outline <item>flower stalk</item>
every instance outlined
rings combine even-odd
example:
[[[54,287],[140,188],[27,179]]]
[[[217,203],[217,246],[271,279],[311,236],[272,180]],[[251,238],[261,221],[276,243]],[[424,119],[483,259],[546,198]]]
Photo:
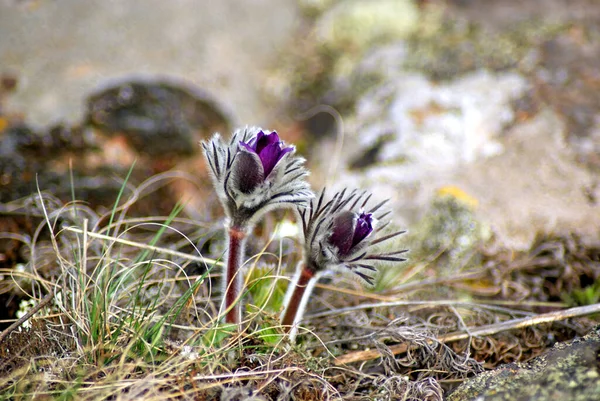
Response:
[[[224,303],[223,307],[225,312],[225,322],[237,324],[241,321],[241,309],[238,300],[241,292],[243,279],[240,269],[243,260],[245,256],[245,248],[246,230],[239,227],[232,226],[228,228],[229,243],[227,261],[224,283],[226,287],[224,290]]]
[[[294,327],[294,336],[299,322],[298,320],[303,316],[304,310],[308,301],[308,297],[312,291],[312,289],[318,280],[312,269],[307,269],[302,265],[293,281],[290,285],[289,298],[285,301],[286,308],[282,316],[281,323],[287,332]]]

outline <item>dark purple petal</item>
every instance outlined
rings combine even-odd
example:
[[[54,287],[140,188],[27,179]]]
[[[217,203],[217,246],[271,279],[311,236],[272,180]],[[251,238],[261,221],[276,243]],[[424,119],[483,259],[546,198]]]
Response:
[[[262,148],[261,151],[257,153],[260,159],[265,172],[265,178],[269,174],[279,159],[280,147],[278,143],[272,143]]]
[[[362,212],[359,216],[357,220],[355,229],[352,241],[352,247],[356,246],[372,233],[373,229],[373,217],[371,213],[366,213]]]
[[[261,161],[255,153],[242,150],[237,154],[234,169],[236,170],[234,175],[235,179],[234,187],[243,193],[249,194],[259,185],[264,181],[264,173]]]
[[[273,143],[263,148],[258,154],[262,163],[265,175],[266,178],[271,172],[280,159],[282,152],[279,143]]]
[[[257,149],[258,141],[263,138],[264,134],[265,135],[263,131],[259,131],[256,136],[252,137],[247,144],[247,148],[257,153]],[[244,142],[239,142],[242,143]]]
[[[340,256],[346,256],[351,252],[353,245],[353,240],[355,231],[356,219],[356,214],[350,211],[342,211],[334,218],[332,232],[329,238],[329,243],[337,248]]]
[[[274,144],[280,144],[281,142],[279,137],[277,133],[275,132],[265,135],[263,131],[260,131],[255,138],[256,138],[255,152],[260,155],[264,149]]]
[[[246,143],[242,141],[239,142],[240,145],[244,146],[247,150],[258,154],[257,148],[259,141],[263,140],[263,138],[265,135],[263,131],[259,131],[256,136],[253,137]]]

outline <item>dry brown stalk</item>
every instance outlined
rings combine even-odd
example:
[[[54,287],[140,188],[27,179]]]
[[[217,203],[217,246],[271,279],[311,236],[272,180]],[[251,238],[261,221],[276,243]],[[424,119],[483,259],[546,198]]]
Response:
[[[125,245],[132,246],[141,249],[147,249],[154,252],[160,253],[183,258],[192,261],[218,266],[224,266],[224,263],[216,260],[194,255],[187,253],[180,252],[165,248],[154,246],[117,237],[97,233],[83,230],[75,227],[68,227],[64,230],[80,234],[85,234],[92,238],[104,240],[119,243]]]
[[[507,330],[524,328],[540,324],[564,320],[570,318],[588,315],[596,313],[600,313],[600,304],[594,304],[592,305],[578,307],[527,317],[509,320],[500,323],[482,326],[478,328],[470,329],[466,332],[456,332],[443,335],[437,338],[437,341],[444,343],[465,339],[476,336],[483,336],[496,334]],[[334,364],[337,366],[357,362],[362,362],[378,358],[383,355],[377,350],[367,350],[350,353],[342,356],[335,359]],[[409,345],[404,343],[395,345],[389,347],[389,351],[394,355],[402,354],[408,350]]]

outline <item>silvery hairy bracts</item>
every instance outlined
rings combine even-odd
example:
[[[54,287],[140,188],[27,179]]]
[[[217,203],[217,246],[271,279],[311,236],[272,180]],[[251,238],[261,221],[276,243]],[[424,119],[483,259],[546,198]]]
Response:
[[[372,272],[376,270],[373,264],[377,262],[401,262],[407,259],[399,257],[408,250],[396,250],[381,252],[375,251],[375,246],[406,232],[398,231],[385,235],[377,236],[390,222],[383,219],[389,216],[390,211],[381,211],[387,200],[381,202],[371,207],[368,206],[371,196],[368,192],[355,190],[351,191],[343,190],[335,194],[331,200],[325,202],[325,189],[317,199],[312,199],[307,207],[298,210],[302,218],[304,238],[305,256],[305,268],[311,270],[315,274],[328,270],[338,270],[342,267],[354,273],[372,286],[374,278],[364,271]]]

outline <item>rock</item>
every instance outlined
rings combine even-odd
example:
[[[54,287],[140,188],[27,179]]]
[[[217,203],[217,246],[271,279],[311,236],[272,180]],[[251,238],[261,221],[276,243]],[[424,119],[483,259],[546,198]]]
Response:
[[[206,138],[216,132],[227,132],[231,130],[230,119],[214,97],[186,83],[165,79],[129,79],[118,83],[113,83],[91,95],[87,101],[87,121],[108,135],[124,134],[127,140],[138,152],[155,157],[170,154],[181,156],[188,156],[199,152],[198,141]]]
[[[324,145],[313,151],[322,162],[328,186],[333,185],[368,188],[382,198],[390,198],[397,213],[396,219],[399,225],[413,225],[421,219],[439,187],[456,186],[478,200],[477,220],[490,225],[499,244],[516,249],[528,249],[537,233],[574,231],[584,235],[597,235],[598,217],[596,202],[598,189],[596,173],[579,163],[578,155],[566,138],[565,125],[556,111],[542,106],[526,118],[521,118],[515,104],[527,97],[532,85],[525,76],[515,71],[493,72],[478,70],[443,82],[435,82],[424,73],[408,71],[402,66],[407,54],[407,47],[400,43],[380,48],[366,56],[355,68],[354,76],[379,76],[379,82],[357,97],[355,113],[344,120],[344,145],[340,151]]]
[[[559,400],[582,401],[595,401],[600,399],[600,363],[598,357],[600,350],[600,325],[594,330],[584,337],[565,343],[556,344],[553,348],[544,354],[526,363],[516,363],[503,366],[492,371],[483,373],[465,382],[447,397],[447,401],[467,401],[471,400],[500,401],[506,400],[515,401],[523,400],[534,401]]]
[[[420,14],[413,1],[401,0],[376,0],[367,2],[361,1],[345,1],[340,3],[323,16],[317,25],[317,35],[323,42],[326,50],[338,55],[333,68],[333,75],[338,87],[352,73],[356,64],[362,56],[372,50],[377,44],[386,43],[394,43],[405,39],[417,30]]]
[[[461,165],[501,153],[503,149],[497,140],[503,129],[515,119],[510,102],[519,97],[527,87],[525,80],[515,73],[491,74],[483,70],[446,83],[434,83],[421,74],[399,74],[391,77],[358,101],[356,117],[359,146],[354,151],[381,147],[375,160],[379,163],[396,163],[395,175],[401,175],[404,182],[418,180],[432,173],[454,169]]]
[[[58,124],[47,129],[38,131],[22,123],[9,126],[0,133],[0,203],[12,201],[32,194],[36,194],[39,186],[42,191],[47,190],[53,193],[64,195],[67,199],[71,199],[71,177],[68,173],[70,157],[75,154],[80,156],[94,151],[96,146],[94,139],[85,130],[78,127],[69,127],[63,124]],[[72,164],[77,170],[78,162]],[[73,177],[78,177],[77,171]]]

